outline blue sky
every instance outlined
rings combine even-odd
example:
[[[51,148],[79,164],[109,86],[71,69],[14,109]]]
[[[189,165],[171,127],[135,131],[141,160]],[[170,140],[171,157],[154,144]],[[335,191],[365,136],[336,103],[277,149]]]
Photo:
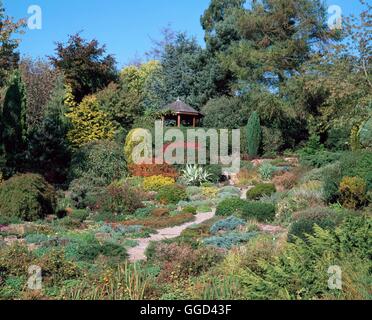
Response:
[[[203,45],[203,31],[200,25],[200,17],[208,6],[210,0],[3,0],[8,15],[18,18],[28,18],[27,10],[30,5],[39,5],[42,10],[43,25],[41,30],[27,30],[26,34],[22,36],[22,42],[20,46],[21,55],[28,55],[34,57],[40,57],[53,54],[55,46],[54,41],[67,41],[67,35],[82,31],[84,37],[90,39],[95,38],[102,44],[106,44],[108,52],[114,54],[120,67],[132,60],[136,56],[140,56],[151,47],[151,38],[160,38],[160,29],[170,23],[173,29],[188,32],[188,34],[196,36],[199,42]],[[329,0],[328,5],[340,5],[344,14],[358,13],[360,9],[359,0]]]

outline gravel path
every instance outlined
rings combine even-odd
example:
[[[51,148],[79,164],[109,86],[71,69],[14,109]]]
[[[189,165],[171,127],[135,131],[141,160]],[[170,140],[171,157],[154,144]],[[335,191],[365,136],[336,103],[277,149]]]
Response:
[[[135,239],[139,244],[135,247],[128,249],[129,258],[131,262],[135,262],[141,260],[146,260],[145,251],[149,244],[153,241],[157,242],[162,240],[175,238],[179,236],[184,230],[193,225],[199,224],[212,218],[215,216],[215,208],[212,212],[204,213],[200,213],[195,216],[195,220],[184,224],[179,226],[171,227],[157,230],[157,234],[152,235],[148,238]]]

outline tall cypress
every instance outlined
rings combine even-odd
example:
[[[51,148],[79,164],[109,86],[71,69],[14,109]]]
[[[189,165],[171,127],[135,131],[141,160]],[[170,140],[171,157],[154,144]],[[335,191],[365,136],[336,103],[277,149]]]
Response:
[[[248,154],[253,157],[257,156],[260,146],[262,139],[262,131],[260,123],[260,119],[258,114],[257,112],[253,112],[248,121],[247,128],[248,150]]]
[[[26,96],[25,87],[21,79],[19,71],[15,71],[11,78],[4,100],[2,120],[3,125],[2,136],[2,140],[4,148],[6,160],[6,166],[10,173],[20,170],[24,163],[24,153],[26,146],[27,131],[26,124]]]

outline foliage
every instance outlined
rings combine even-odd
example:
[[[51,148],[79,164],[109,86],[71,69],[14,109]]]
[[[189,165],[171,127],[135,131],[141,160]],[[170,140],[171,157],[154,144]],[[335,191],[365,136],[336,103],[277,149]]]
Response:
[[[231,216],[226,219],[222,220],[221,220],[212,225],[211,229],[210,227],[210,232],[213,234],[215,234],[221,231],[232,231],[236,229],[240,226],[244,226],[245,225],[245,221],[234,216]]]
[[[341,164],[342,177],[346,176],[355,177],[359,177],[365,180],[367,184],[367,190],[372,190],[372,153],[367,150],[361,150],[357,152],[349,152],[344,154],[340,160]]]
[[[128,166],[130,173],[134,176],[138,177],[142,177],[159,176],[159,175],[167,177],[176,178],[178,177],[178,173],[176,169],[173,167],[167,164],[145,164],[137,165],[133,164]]]
[[[26,146],[27,133],[26,114],[26,97],[25,88],[20,75],[19,71],[15,71],[12,76],[6,93],[2,110],[2,122],[0,130],[2,137],[0,145],[3,144],[8,171],[12,172],[12,171],[21,169],[24,165],[24,154]]]
[[[216,215],[218,216],[222,216],[239,215],[242,213],[244,205],[246,204],[246,201],[238,198],[229,198],[231,199],[226,199],[220,202],[218,206],[217,205]]]
[[[259,270],[253,271],[248,269],[242,270],[241,279],[246,299],[300,299],[304,300],[311,299],[365,299],[368,295],[369,261],[371,241],[370,233],[371,229],[371,219],[366,217],[356,216],[347,218],[344,223],[334,230],[324,230],[316,226],[314,236],[310,236],[306,242],[300,240],[293,244],[288,244],[274,261],[261,261]],[[339,265],[343,273],[343,285],[342,290],[334,290],[329,288],[328,283],[329,276],[327,272],[332,265]]]
[[[222,175],[223,167],[220,165],[214,164],[210,164],[208,165],[207,165],[203,168],[209,173],[209,177],[208,180],[214,183],[222,182],[225,177]]]
[[[61,78],[57,70],[53,69],[49,62],[42,59],[34,59],[25,57],[20,61],[19,66],[20,71],[25,87],[27,103],[27,110],[26,117],[28,129],[36,129],[42,122],[45,113],[45,109],[57,88],[60,83],[59,78]]]
[[[274,220],[275,214],[275,207],[273,204],[260,202],[258,201],[247,201],[249,202],[245,202],[243,207],[240,212],[239,216],[247,220],[252,219],[256,219],[261,222],[265,222]]]
[[[133,151],[135,147],[144,142],[144,139],[141,135],[142,139],[138,139],[137,135],[140,135],[142,129],[132,129],[128,134],[126,138],[124,149],[124,152],[125,158],[128,164],[133,165],[134,161],[132,157],[133,157]],[[152,150],[145,149],[145,153],[148,154],[152,154]]]
[[[360,137],[359,134],[360,130],[360,126],[359,124],[355,124],[351,130],[350,139],[350,146],[352,151],[356,151],[360,149],[361,149]]]
[[[145,191],[159,191],[161,188],[162,187],[166,185],[171,185],[175,184],[175,180],[173,178],[160,176],[153,176],[149,177],[145,177],[143,181],[143,187]]]
[[[276,128],[271,128],[264,126],[262,128],[262,150],[264,154],[276,153],[281,152],[285,144],[285,140],[283,136],[283,134],[281,130]]]
[[[71,152],[69,144],[66,137],[69,126],[65,113],[64,99],[65,97],[65,91],[62,78],[58,78],[54,91],[50,93],[50,99],[44,107],[41,119],[36,118],[27,121],[33,123],[34,127],[29,130],[27,155],[28,161],[28,166],[32,171],[37,172],[45,177],[48,182],[56,184],[63,184],[66,180],[71,159]]]
[[[136,65],[131,65],[126,67],[121,71],[118,84],[112,84],[97,94],[98,101],[103,110],[109,114],[111,120],[121,126],[125,131],[132,127],[134,121],[144,114],[145,103],[148,93],[146,90],[147,85],[151,76],[161,68],[159,62],[153,60],[138,66]]]
[[[271,179],[273,174],[276,170],[277,168],[267,161],[265,161],[259,166],[258,171],[262,179],[267,181]]]
[[[167,104],[174,101],[178,97],[190,105],[198,110],[210,99],[225,94],[228,90],[225,85],[225,74],[217,62],[215,57],[211,55],[200,47],[195,38],[190,38],[184,33],[177,33],[174,38],[162,47],[160,55],[161,68],[151,76],[146,87],[148,93],[148,97],[145,101],[145,106],[159,110]]]
[[[121,185],[111,184],[103,190],[103,192],[98,197],[96,206],[97,206],[99,212],[106,212],[110,213],[114,215],[125,215],[132,214],[139,208],[143,207],[141,193],[137,190],[124,184]]]
[[[193,214],[189,213],[181,213],[173,216],[159,217],[153,217],[153,216],[148,219],[142,219],[128,220],[124,222],[121,222],[125,225],[142,225],[145,227],[156,229],[160,229],[169,227],[178,226],[183,224],[194,220],[195,218]]]
[[[149,285],[149,276],[142,267],[137,264],[132,264],[126,263],[114,269],[111,268],[104,270],[96,276],[96,280],[92,283],[85,281],[79,285],[71,288],[64,294],[69,298],[75,300],[143,300],[148,289]]]
[[[371,149],[372,147],[372,117],[368,120],[367,120],[361,128],[359,133],[361,146],[362,145],[365,148]]]
[[[260,221],[272,220],[275,215],[275,206],[271,204],[257,201],[248,201],[237,198],[229,198],[231,199],[226,199],[220,202],[218,206],[217,205],[216,215],[221,216],[226,216],[235,215],[244,219],[250,219],[255,218]]]
[[[234,232],[230,232],[224,234],[220,236],[215,236],[208,238],[204,239],[203,242],[205,245],[225,249],[230,249],[233,247],[246,242],[257,236],[257,232],[250,232],[242,233]]]
[[[301,155],[300,160],[301,160],[301,164],[312,167],[319,168],[335,162],[341,159],[342,154],[338,152],[332,152],[323,150],[310,155]]]
[[[96,141],[85,144],[74,152],[72,159],[70,170],[70,179],[78,179],[83,178],[100,179],[103,183],[107,185],[113,181],[122,178],[126,173],[126,164],[120,146],[114,142],[102,140],[104,141]]]
[[[195,186],[199,186],[204,182],[208,181],[210,177],[210,174],[203,168],[196,165],[186,165],[186,167],[182,172],[182,177],[185,181],[187,185]]]
[[[202,111],[205,116],[203,119],[203,126],[208,128],[225,129],[237,129],[241,127],[246,124],[248,119],[245,115],[243,111],[241,99],[234,97],[223,96],[223,97],[213,99],[209,100],[207,104],[203,107]]]
[[[77,102],[81,102],[86,95],[92,94],[108,85],[111,82],[116,80],[117,76],[115,68],[115,58],[111,55],[105,55],[106,50],[105,46],[99,47],[98,40],[86,41],[78,33],[69,37],[68,43],[64,44],[60,42],[57,43],[56,52],[56,56],[49,58],[55,68],[64,74],[66,81],[72,88],[72,92]]]
[[[273,182],[278,191],[290,190],[291,189],[294,187],[297,181],[298,176],[295,173],[291,172],[286,172],[282,175],[276,176],[273,178]]]
[[[154,256],[157,262],[162,264],[161,272],[158,279],[160,281],[172,281],[178,278],[184,278],[190,276],[196,276],[206,271],[217,263],[221,259],[221,255],[214,250],[209,248],[201,248],[193,251],[189,245],[179,245],[174,243],[170,244],[160,243],[156,245]]]
[[[253,157],[257,156],[259,151],[260,146],[262,141],[262,131],[260,123],[260,119],[258,113],[254,112],[250,117],[248,121],[247,128],[248,150],[248,154]]]
[[[333,211],[327,208],[315,207],[300,212],[296,214],[294,223],[290,227],[288,234],[288,241],[295,242],[297,238],[301,238],[302,240],[306,241],[309,235],[314,235],[315,231],[314,226],[316,225],[324,229],[332,229],[336,227],[336,223],[337,219]]]
[[[0,22],[1,26],[0,33],[0,88],[5,84],[6,77],[10,72],[16,68],[19,58],[19,53],[15,51],[19,45],[19,39],[15,38],[15,35],[18,33],[22,34],[25,26],[25,20],[14,21],[13,18],[6,15],[4,7],[2,3],[0,3]]]
[[[184,187],[180,185],[171,185],[163,186],[159,191],[156,197],[156,198],[160,203],[167,204],[176,204],[181,201],[187,199],[187,195]]]
[[[249,170],[249,169],[242,168],[238,174],[237,173],[238,182],[239,186],[251,186],[256,184],[260,181],[260,177],[257,171],[252,169]]]
[[[69,191],[70,195],[69,197],[74,205],[78,209],[95,208],[96,203],[98,195],[102,192],[102,190],[106,185],[105,181],[101,179],[92,177],[85,176],[81,178],[73,180],[69,186]]]
[[[240,196],[240,192],[241,193],[239,188],[232,186],[226,186],[219,189],[219,194],[225,193],[232,194],[239,196]]]
[[[365,180],[359,177],[344,177],[341,182],[339,187],[340,197],[341,202],[344,207],[351,209],[357,209],[363,206],[366,202],[366,184]]]
[[[217,193],[218,193],[219,189],[215,187],[202,187],[201,191],[203,196],[206,196],[204,197],[211,199],[209,198],[213,198],[216,197]]]
[[[17,217],[25,221],[33,221],[44,218],[47,214],[53,214],[56,206],[56,195],[53,187],[46,182],[41,176],[34,174],[24,174],[15,176],[1,184],[0,189],[0,215],[4,217]]]
[[[276,189],[274,184],[264,183],[263,184],[259,184],[257,185],[253,188],[247,191],[246,195],[248,200],[258,200],[263,196],[269,196],[276,192]]]
[[[182,209],[182,213],[190,213],[194,215],[198,214],[197,213],[197,208],[196,208],[192,206],[187,206]]]
[[[99,105],[95,96],[87,96],[82,101],[82,102],[75,107],[68,110],[67,116],[70,120],[72,126],[67,135],[68,139],[74,146],[79,147],[90,142],[100,140],[112,140],[115,132],[115,126],[109,119],[107,114],[99,109]]]

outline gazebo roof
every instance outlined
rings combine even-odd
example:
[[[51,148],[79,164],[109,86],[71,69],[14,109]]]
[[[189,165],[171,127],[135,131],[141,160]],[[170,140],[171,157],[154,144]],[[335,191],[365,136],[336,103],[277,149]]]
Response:
[[[169,110],[173,111],[178,114],[195,115],[202,116],[202,114],[196,110],[179,99],[176,99],[178,100],[174,102],[165,106],[163,109]]]

